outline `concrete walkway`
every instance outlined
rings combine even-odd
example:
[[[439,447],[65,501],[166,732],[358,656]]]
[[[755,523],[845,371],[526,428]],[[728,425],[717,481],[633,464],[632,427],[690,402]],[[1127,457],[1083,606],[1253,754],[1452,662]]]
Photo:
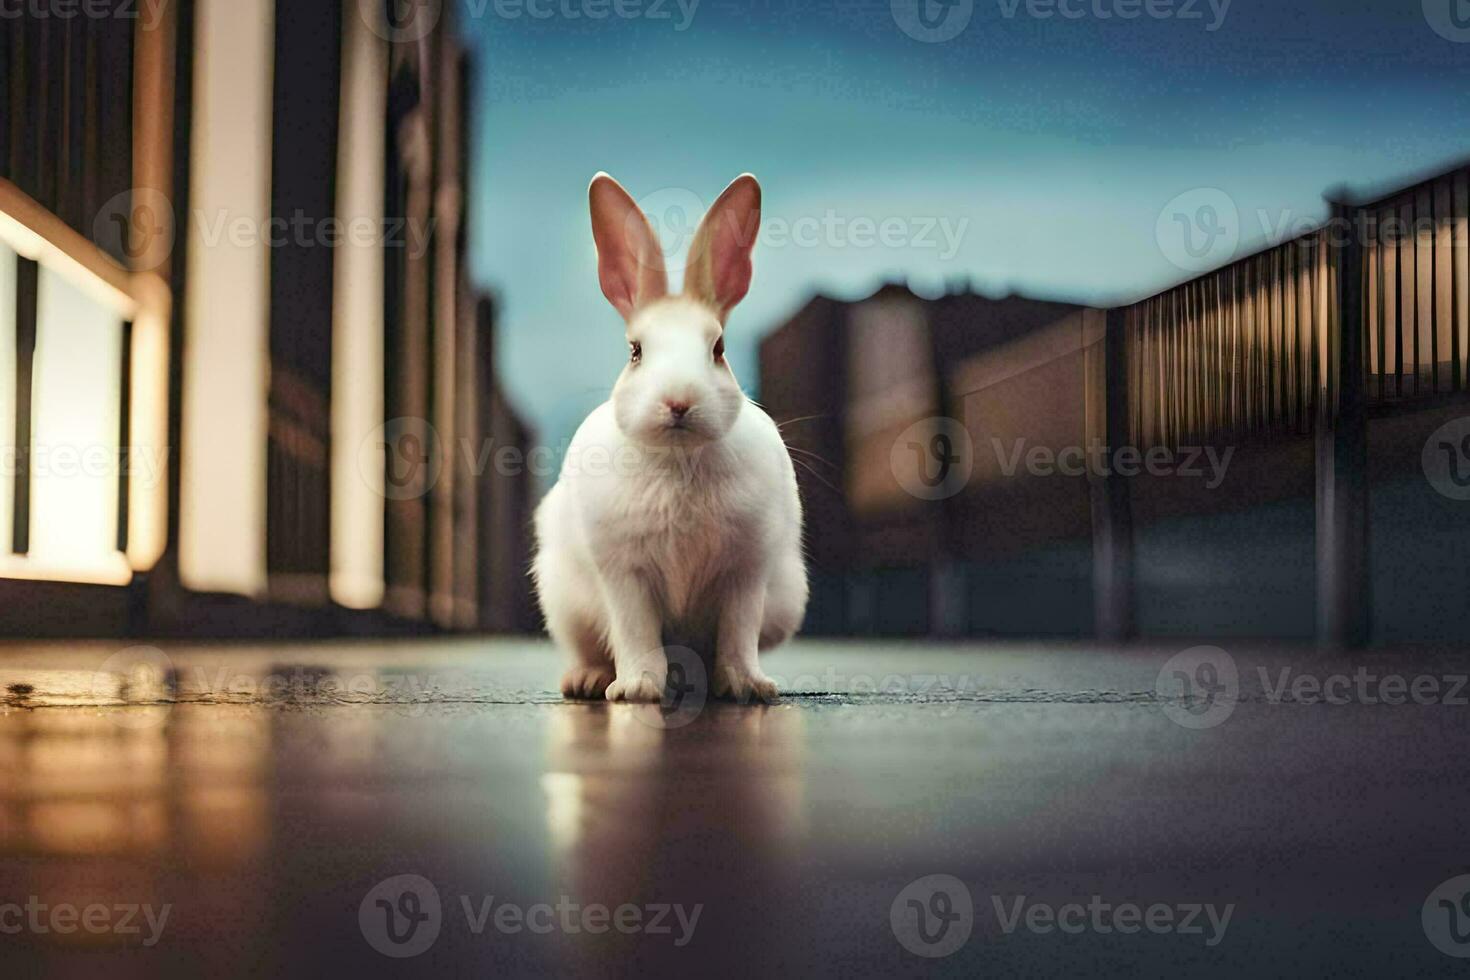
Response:
[[[1421,653],[1334,660],[1295,650],[1181,651],[1181,645],[1112,652],[1083,646],[800,642],[765,662],[786,693],[775,706],[703,704],[695,685],[675,708],[563,702],[555,691],[562,663],[544,643],[457,640],[164,648],[93,644],[0,648],[0,954],[8,975],[131,976],[1015,976],[1429,976],[1463,974],[1470,949],[1470,855],[1470,657]]]

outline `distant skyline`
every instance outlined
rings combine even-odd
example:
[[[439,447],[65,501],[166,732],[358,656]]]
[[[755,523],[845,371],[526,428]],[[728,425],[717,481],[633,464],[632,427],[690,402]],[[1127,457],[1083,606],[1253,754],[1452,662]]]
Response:
[[[1449,0],[979,0],[915,7],[913,0],[805,3],[788,0],[461,0],[461,28],[476,63],[470,250],[472,277],[501,299],[500,369],[512,397],[546,444],[557,447],[609,389],[625,357],[620,320],[598,290],[584,191],[592,174],[605,169],[663,217],[667,244],[678,244],[677,228],[742,170],[756,173],[765,189],[765,213],[751,294],[730,318],[727,340],[731,362],[747,390],[754,390],[757,341],[817,293],[852,299],[894,280],[931,294],[960,281],[992,295],[1011,291],[1097,305],[1129,301],[1191,276],[1190,262],[1217,265],[1325,216],[1322,193],[1338,185],[1373,194],[1470,157],[1470,118],[1462,82],[1470,65],[1470,25],[1461,28]],[[1221,241],[1201,258],[1181,251],[1180,213],[1207,219]]]

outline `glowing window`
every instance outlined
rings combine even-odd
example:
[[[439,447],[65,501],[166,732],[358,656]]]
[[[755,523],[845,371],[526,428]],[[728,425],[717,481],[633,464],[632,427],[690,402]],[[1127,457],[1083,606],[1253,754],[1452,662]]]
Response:
[[[123,326],[116,313],[44,266],[40,272],[37,312],[37,338],[33,373],[30,556],[49,567],[87,572],[116,566],[123,343]]]

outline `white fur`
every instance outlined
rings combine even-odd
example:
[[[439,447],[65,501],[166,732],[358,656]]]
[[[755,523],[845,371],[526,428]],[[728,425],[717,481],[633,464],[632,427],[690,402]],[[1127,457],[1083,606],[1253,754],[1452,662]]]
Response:
[[[538,547],[533,569],[539,600],[552,637],[575,658],[561,685],[564,695],[621,700],[659,700],[668,675],[665,644],[688,645],[713,665],[712,692],[741,700],[774,698],[777,689],[760,669],[757,653],[782,643],[800,627],[809,593],[801,543],[801,507],[792,463],[774,421],[743,395],[727,365],[711,351],[723,330],[723,303],[702,297],[644,297],[628,315],[627,339],[642,346],[642,360],[625,368],[610,397],[579,426],[556,484],[538,508],[534,521]],[[682,423],[677,425],[668,403],[688,404]],[[616,257],[598,241],[604,270]]]

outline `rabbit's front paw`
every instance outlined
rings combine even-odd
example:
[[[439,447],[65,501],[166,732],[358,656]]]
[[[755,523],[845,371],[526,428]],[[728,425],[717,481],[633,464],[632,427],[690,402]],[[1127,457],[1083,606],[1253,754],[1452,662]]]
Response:
[[[602,664],[592,665],[580,664],[569,669],[562,677],[560,689],[564,697],[571,699],[600,699],[614,679],[614,674],[610,665]]]
[[[608,701],[647,702],[660,702],[664,693],[664,683],[651,672],[645,672],[625,677],[619,677],[607,686],[605,696]]]
[[[715,675],[714,692],[717,697],[728,698],[744,704],[754,700],[765,702],[774,701],[778,695],[777,685],[757,668],[748,668],[741,666],[720,665],[716,667]]]

